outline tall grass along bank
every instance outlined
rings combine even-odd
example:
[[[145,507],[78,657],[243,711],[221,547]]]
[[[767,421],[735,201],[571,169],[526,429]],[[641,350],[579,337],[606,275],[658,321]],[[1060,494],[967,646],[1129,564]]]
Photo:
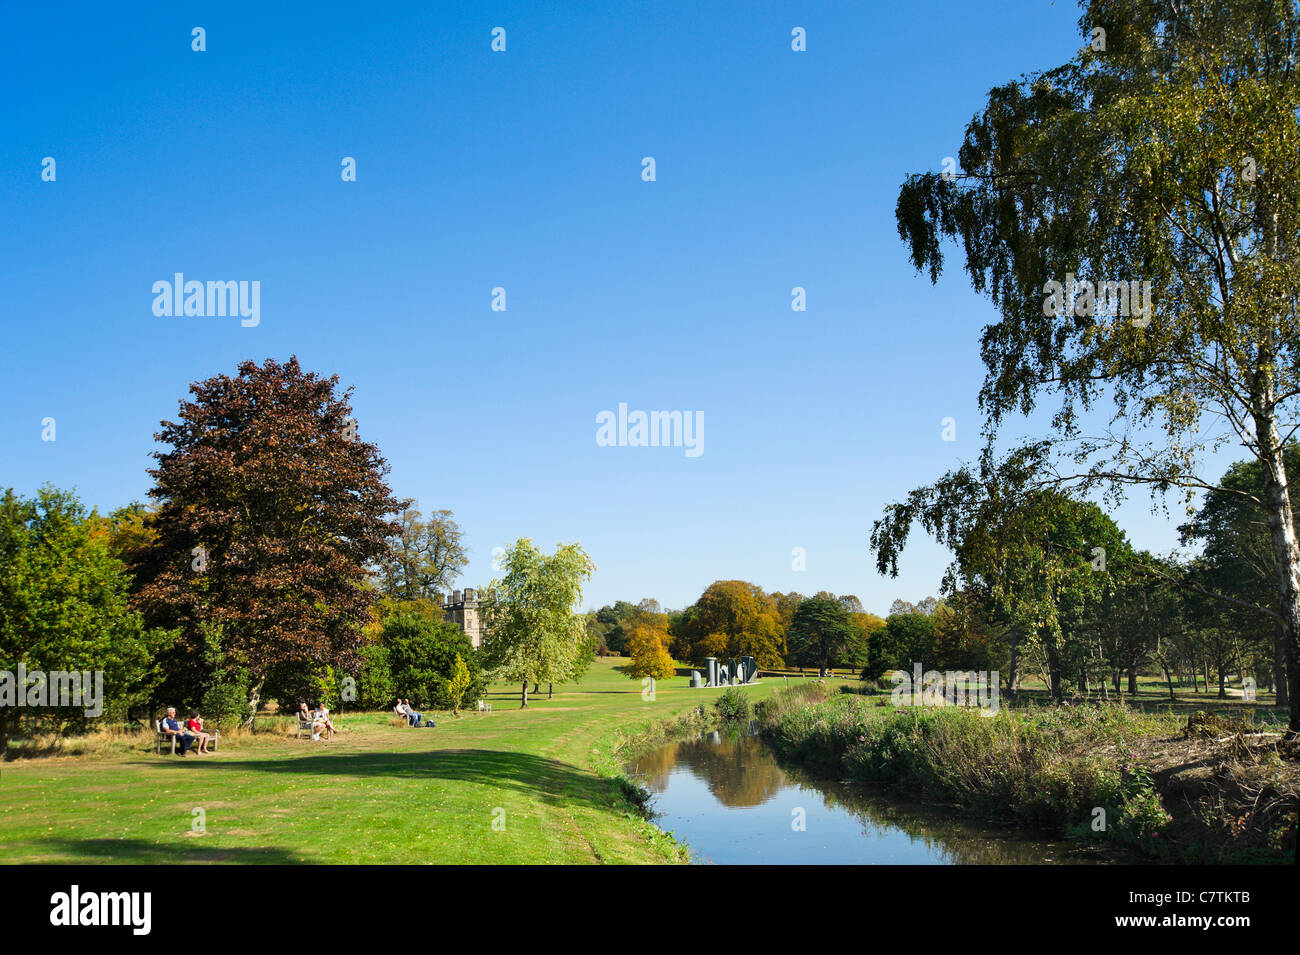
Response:
[[[1202,715],[1187,721],[1106,704],[1003,708],[993,715],[962,707],[893,707],[887,698],[835,693],[821,684],[784,690],[757,707],[761,732],[779,754],[816,770],[861,782],[893,784],[993,821],[1067,834],[1103,847],[1148,858],[1188,862],[1287,862],[1293,858],[1300,777],[1294,746],[1249,724]]]

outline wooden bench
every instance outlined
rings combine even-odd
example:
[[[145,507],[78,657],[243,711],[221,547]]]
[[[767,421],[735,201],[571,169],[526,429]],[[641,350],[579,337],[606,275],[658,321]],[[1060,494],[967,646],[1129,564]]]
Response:
[[[312,718],[304,719],[300,710],[296,715],[297,717],[295,738],[301,738],[304,732],[310,736],[315,734],[316,721]]]
[[[163,730],[162,725],[163,719],[155,720],[156,740],[156,753],[161,754],[164,743],[170,742],[170,754],[175,756],[177,739],[180,734],[168,733]],[[219,737],[219,730],[214,730],[209,733],[210,738],[209,743],[210,749],[215,751],[218,747]],[[194,741],[197,743],[197,736]]]

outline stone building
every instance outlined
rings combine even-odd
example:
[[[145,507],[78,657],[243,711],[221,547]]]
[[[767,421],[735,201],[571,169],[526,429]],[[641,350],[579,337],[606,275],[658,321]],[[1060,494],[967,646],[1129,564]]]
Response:
[[[456,624],[467,635],[476,650],[481,646],[482,630],[478,599],[473,588],[465,588],[463,592],[459,590],[452,591],[444,600],[444,595],[438,593],[437,598],[444,612],[444,620]]]

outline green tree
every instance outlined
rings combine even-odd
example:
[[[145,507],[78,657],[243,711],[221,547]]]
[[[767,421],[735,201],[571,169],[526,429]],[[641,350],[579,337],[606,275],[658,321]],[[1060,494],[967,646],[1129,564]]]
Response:
[[[797,607],[786,635],[789,659],[793,664],[817,666],[820,677],[824,677],[831,666],[848,654],[857,633],[846,604],[830,596],[820,594],[803,600]]]
[[[604,638],[608,650],[615,654],[621,655],[625,653],[627,641],[626,622],[636,614],[636,606],[627,601],[619,600],[615,604],[602,607],[596,613],[597,620],[605,627]]]
[[[1235,463],[1218,483],[1218,487],[1203,496],[1199,509],[1180,530],[1184,544],[1200,543],[1203,547],[1200,569],[1209,590],[1234,598],[1233,602],[1220,604],[1219,613],[1233,618],[1236,628],[1244,631],[1250,627],[1249,619],[1254,619],[1256,633],[1267,634],[1273,648],[1273,678],[1279,706],[1289,706],[1286,666],[1285,631],[1276,622],[1261,617],[1253,608],[1270,603],[1275,586],[1275,562],[1266,518],[1256,503],[1265,496],[1267,483],[1263,466],[1257,459]],[[1289,442],[1283,452],[1288,474],[1300,474],[1300,444]]]
[[[527,538],[520,538],[502,557],[503,576],[491,583],[479,606],[484,626],[483,650],[488,669],[499,678],[521,683],[521,708],[527,707],[528,682],[561,682],[575,677],[594,654],[582,615],[576,611],[582,597],[582,586],[596,568],[580,544],[560,544],[553,555],[545,555]]]
[[[399,516],[400,531],[390,541],[389,550],[378,560],[381,587],[386,595],[404,600],[431,599],[450,590],[468,562],[468,552],[463,542],[463,534],[450,509],[434,511],[426,521],[419,510],[408,506]]]
[[[451,675],[446,686],[446,695],[450,703],[453,715],[458,716],[466,694],[472,684],[472,677],[469,669],[461,655],[457,653]]]
[[[891,670],[902,669],[911,672],[913,663],[921,663],[924,670],[930,668],[934,657],[935,630],[932,616],[917,612],[893,613],[886,621],[885,627],[874,635],[869,648],[867,665],[863,669],[862,680],[878,680]]]
[[[374,710],[388,709],[398,695],[392,675],[388,649],[377,643],[363,645],[359,653],[358,702],[363,709]]]
[[[205,726],[211,726],[221,730],[227,730],[247,722],[250,717],[246,674],[223,674],[220,679],[212,685],[202,697],[201,713],[205,720]]]
[[[1056,402],[1050,445],[1062,463],[1061,483],[1193,493],[1218,487],[1200,471],[1226,431],[1259,461],[1265,478],[1262,494],[1249,494],[1266,519],[1274,566],[1272,600],[1254,609],[1280,626],[1287,662],[1292,734],[1300,733],[1300,558],[1283,447],[1300,412],[1300,179],[1292,173],[1300,141],[1300,88],[1293,67],[1300,27],[1294,0],[1193,0],[1174,4],[1145,0],[1091,0],[1079,23],[1088,42],[1099,27],[1106,36],[1060,67],[993,89],[983,112],[971,121],[959,153],[961,175],[913,174],[900,189],[896,219],[915,266],[936,281],[944,263],[944,239],[959,240],[972,286],[992,299],[1000,318],[984,330],[980,349],[988,372],[980,396],[990,442],[1007,416],[1033,412],[1044,398]],[[1090,410],[1109,403],[1114,408],[1109,427],[1094,424]]]
[[[403,611],[384,619],[379,640],[387,652],[392,682],[396,696],[413,700],[416,704],[444,709],[451,708],[453,700],[450,684],[456,670],[456,660],[460,659],[470,672],[472,681],[462,694],[471,693],[476,697],[481,694],[486,685],[479,657],[464,632],[456,624],[432,620],[420,614]]]
[[[1022,653],[1029,648],[1044,655],[1052,699],[1061,701],[1069,656],[1062,639],[1068,633],[1062,617],[1062,607],[1084,599],[1108,585],[1107,569],[1122,566],[1132,553],[1125,536],[1095,503],[1079,501],[1043,484],[1036,456],[1017,451],[998,461],[986,451],[977,470],[966,466],[948,473],[935,484],[912,491],[905,501],[887,506],[884,516],[873,525],[871,540],[880,572],[897,575],[897,559],[915,522],[956,554],[943,583],[949,594],[964,586],[979,588],[1011,626],[1013,638],[1008,685],[1016,687]]]
[[[122,563],[111,553],[107,538],[73,493],[46,485],[31,500],[17,496],[11,488],[0,499],[0,670],[14,672],[20,663],[30,670],[102,671],[105,711],[124,719],[129,706],[148,700],[156,676],[150,660],[168,642],[170,634],[144,629],[140,616],[128,606],[129,578]],[[40,710],[15,710],[10,701],[0,707],[0,759],[5,754],[16,712],[38,717]],[[50,708],[45,714],[76,725],[84,721],[86,706],[68,710]]]

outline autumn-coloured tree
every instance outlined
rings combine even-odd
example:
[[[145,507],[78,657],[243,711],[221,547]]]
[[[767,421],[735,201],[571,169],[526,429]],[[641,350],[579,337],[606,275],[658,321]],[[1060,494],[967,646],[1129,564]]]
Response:
[[[241,363],[236,376],[221,375],[190,385],[191,399],[181,401],[177,421],[164,421],[155,438],[167,448],[155,453],[153,500],[158,509],[148,522],[156,536],[140,568],[143,584],[137,600],[152,621],[181,630],[179,667],[197,671],[218,642],[220,667],[248,674],[250,702],[255,704],[267,676],[273,672],[319,673],[324,667],[353,672],[361,631],[377,592],[368,583],[371,567],[387,554],[386,540],[401,530],[389,517],[402,509],[386,482],[388,466],[375,445],[359,440],[349,404],[352,388],[336,395],[338,377],[305,372],[293,357],[287,362]]]
[[[666,627],[645,619],[636,619],[628,629],[627,645],[631,661],[623,670],[628,677],[634,679],[650,677],[657,679],[671,678],[676,672],[675,664],[667,648],[669,637]]]
[[[463,702],[465,694],[472,682],[472,678],[468,668],[462,656],[457,654],[454,661],[452,673],[448,681],[446,690],[454,716],[459,717],[459,712]]]
[[[672,651],[677,658],[699,665],[708,657],[728,658],[751,655],[761,668],[782,667],[785,650],[784,632],[777,602],[759,586],[741,580],[729,580],[712,583],[696,603],[679,617],[673,636]]]
[[[137,501],[111,511],[107,517],[93,517],[93,536],[104,540],[112,554],[128,566],[134,565],[148,548],[155,536],[148,524],[149,508]]]
[[[886,625],[886,620],[878,615],[868,612],[850,612],[850,618],[857,632],[850,642],[850,648],[847,662],[855,668],[860,670],[868,663],[870,642],[873,636],[881,631]]]

